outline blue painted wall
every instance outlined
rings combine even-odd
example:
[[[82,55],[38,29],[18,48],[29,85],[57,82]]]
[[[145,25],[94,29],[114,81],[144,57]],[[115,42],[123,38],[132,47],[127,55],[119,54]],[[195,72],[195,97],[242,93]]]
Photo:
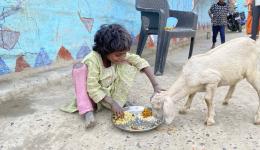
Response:
[[[248,13],[248,7],[246,5],[246,0],[236,0],[237,11],[241,12],[245,12],[246,17]]]
[[[4,33],[2,39],[10,45],[15,44],[14,47],[7,48],[2,46],[0,49],[0,57],[10,69],[12,71],[14,71],[17,56],[21,54],[25,55],[26,61],[32,66],[34,66],[37,56],[40,52],[48,55],[48,62],[56,60],[57,54],[61,46],[63,46],[69,50],[74,58],[76,58],[77,53],[83,45],[91,48],[93,43],[93,36],[101,24],[118,23],[123,25],[135,36],[138,34],[140,26],[140,16],[139,12],[135,10],[135,0],[53,0],[0,0],[0,31]],[[194,1],[190,0],[169,0],[170,7],[179,10],[192,10]],[[206,12],[211,2],[204,0],[206,3],[199,3],[194,10],[199,13],[199,21],[202,23],[208,23],[209,19]],[[94,18],[92,29],[86,27],[81,19]],[[12,36],[16,36],[17,42],[10,40],[10,31]],[[19,33],[19,37],[17,37],[14,33]],[[91,21],[88,25],[92,26]],[[174,19],[171,23],[175,23]]]

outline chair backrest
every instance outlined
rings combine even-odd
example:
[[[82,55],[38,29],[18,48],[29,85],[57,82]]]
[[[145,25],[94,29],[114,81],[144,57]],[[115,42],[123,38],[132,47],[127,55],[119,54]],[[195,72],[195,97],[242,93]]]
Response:
[[[143,8],[144,10],[147,9],[155,10],[159,11],[162,10],[166,13],[168,14],[169,10],[169,5],[167,0],[136,0],[136,7],[138,10],[139,8],[141,12]]]
[[[165,26],[169,15],[169,5],[167,0],[136,0],[136,9],[140,11],[141,11],[141,13],[142,25],[150,29],[158,29],[159,27],[159,25]],[[159,15],[161,15],[161,17],[159,20]]]

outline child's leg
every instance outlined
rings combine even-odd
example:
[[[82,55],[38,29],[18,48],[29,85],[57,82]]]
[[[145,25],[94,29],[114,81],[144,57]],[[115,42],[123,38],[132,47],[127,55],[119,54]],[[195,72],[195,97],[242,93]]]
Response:
[[[87,69],[86,65],[82,64],[77,64],[73,66],[73,69],[72,74],[75,88],[75,92],[77,104],[77,108],[79,112],[80,115],[84,115],[86,122],[86,127],[88,127],[93,126],[95,122],[93,112],[93,108],[92,101],[89,97],[87,93],[86,82],[87,84]]]
[[[87,81],[87,69],[86,65],[82,64],[83,65],[75,64],[73,68],[73,79],[75,87],[75,91],[77,102],[77,106],[80,115],[87,113],[85,112],[93,111],[93,107],[90,99],[87,93],[86,83]]]
[[[126,104],[128,95],[131,88],[134,80],[136,76],[137,70],[138,72],[137,68],[132,66],[128,64],[119,64],[121,65],[117,65],[116,72],[118,76],[119,77],[115,80],[111,93],[113,99],[118,102],[118,104],[122,107]]]

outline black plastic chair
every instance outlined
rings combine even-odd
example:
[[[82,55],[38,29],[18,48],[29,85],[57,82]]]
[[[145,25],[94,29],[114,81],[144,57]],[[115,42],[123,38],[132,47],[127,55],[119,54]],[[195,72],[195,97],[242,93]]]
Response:
[[[156,56],[154,74],[157,75],[163,75],[164,70],[170,39],[174,37],[177,38],[190,37],[191,41],[189,53],[188,58],[192,57],[193,48],[197,25],[198,16],[193,12],[170,10],[167,0],[136,0],[136,9],[141,12],[141,20],[142,24],[138,43],[137,52],[138,55],[141,55],[143,50],[146,43],[147,37],[152,34],[158,35]],[[173,30],[165,30],[166,24],[169,17],[177,18],[178,21],[176,25]]]

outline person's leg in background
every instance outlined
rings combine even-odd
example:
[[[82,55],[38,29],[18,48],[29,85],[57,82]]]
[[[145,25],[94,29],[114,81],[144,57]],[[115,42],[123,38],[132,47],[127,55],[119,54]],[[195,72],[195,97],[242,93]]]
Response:
[[[246,34],[251,34],[252,28],[252,0],[250,1],[248,1],[248,14],[246,24]]]
[[[219,26],[220,34],[221,40],[221,44],[225,43],[225,26],[223,25],[221,26]]]
[[[256,35],[257,35],[259,31],[258,28],[259,24],[260,10],[260,6],[257,6],[253,5],[253,10],[252,14],[253,16],[252,29],[252,33],[251,31],[252,35],[251,38],[254,40],[256,40]]]
[[[215,44],[217,40],[218,31],[218,29],[219,31],[218,26],[214,26],[213,24],[212,29],[213,34],[212,39],[212,45],[211,49],[215,48]]]

